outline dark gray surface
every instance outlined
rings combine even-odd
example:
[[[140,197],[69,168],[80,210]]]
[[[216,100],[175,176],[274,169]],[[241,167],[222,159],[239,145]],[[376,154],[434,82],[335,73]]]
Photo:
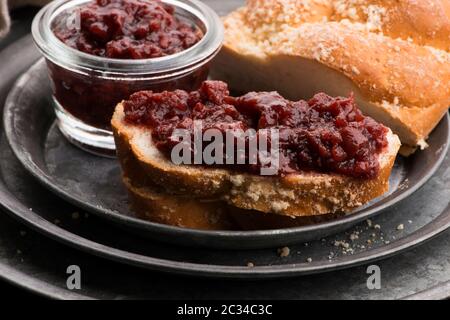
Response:
[[[45,62],[41,60],[19,78],[9,95],[4,108],[4,125],[7,138],[15,154],[26,169],[49,189],[68,201],[95,214],[143,236],[177,244],[212,248],[239,249],[271,248],[319,239],[348,229],[358,223],[374,216],[405,199],[424,184],[435,172],[442,162],[448,148],[449,132],[449,122],[447,117],[434,131],[428,141],[429,145],[427,149],[408,158],[398,158],[390,178],[390,190],[388,194],[375,200],[357,213],[325,223],[290,229],[249,232],[223,231],[204,231],[179,228],[157,224],[135,218],[129,208],[126,191],[121,180],[121,171],[117,159],[109,159],[96,156],[74,147],[67,142],[53,123],[54,119],[51,100],[51,92]],[[24,52],[35,51],[34,47],[24,47],[20,50]]]
[[[125,267],[86,255],[58,244],[28,230],[26,236],[20,236],[20,231],[26,229],[4,215],[0,215],[0,274],[29,287],[55,297],[73,297],[65,288],[65,270],[68,264],[78,263],[83,269],[83,290],[79,293],[99,298],[128,298],[132,297],[169,299],[184,298],[221,298],[242,299],[246,298],[287,299],[343,298],[356,299],[390,299],[399,298],[425,290],[444,282],[450,280],[450,254],[448,250],[450,243],[450,236],[449,232],[427,244],[404,254],[379,263],[382,270],[382,290],[369,291],[365,286],[366,276],[364,267],[321,275],[302,277],[294,279],[258,282],[210,281],[198,279],[187,279]],[[433,192],[434,188],[443,188],[449,191],[449,184],[435,183],[439,178],[433,178],[434,185],[428,190]],[[422,199],[423,205],[414,209],[418,216],[423,206],[434,202],[434,198]],[[442,298],[449,295],[448,290],[438,288],[434,298]],[[6,64],[0,65],[2,78],[7,65],[4,54],[0,60]],[[0,92],[6,88],[3,82],[0,86]],[[86,220],[82,225],[90,224],[90,220]],[[35,183],[37,195],[39,190]],[[16,251],[21,249],[21,255]]]
[[[404,298],[404,300],[439,300],[448,299],[448,298],[450,294],[450,281],[439,285],[435,286],[430,289],[425,290],[415,294],[413,294]]]

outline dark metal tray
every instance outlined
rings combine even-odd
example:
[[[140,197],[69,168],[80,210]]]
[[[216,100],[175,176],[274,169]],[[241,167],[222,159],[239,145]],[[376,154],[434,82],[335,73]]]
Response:
[[[147,237],[177,244],[215,248],[238,249],[272,248],[280,246],[315,240],[344,231],[358,223],[387,210],[416,191],[433,175],[442,162],[447,151],[450,131],[448,117],[444,119],[431,135],[429,141],[429,148],[406,159],[399,157],[394,168],[390,179],[391,187],[389,193],[351,215],[325,223],[290,229],[257,231],[253,232],[219,231],[204,231],[178,228],[149,222],[135,218],[129,209],[126,190],[121,181],[121,171],[117,160],[103,158],[90,154],[72,146],[61,134],[54,123],[54,117],[51,105],[51,92],[44,61],[42,59],[17,80],[6,102],[4,113],[4,124],[7,138],[15,154],[25,168],[49,189],[62,198],[92,213],[116,223],[120,226]]]

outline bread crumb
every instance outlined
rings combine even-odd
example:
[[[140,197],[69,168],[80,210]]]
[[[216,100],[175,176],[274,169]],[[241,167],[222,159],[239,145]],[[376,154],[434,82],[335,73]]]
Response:
[[[354,232],[350,235],[350,239],[351,241],[355,241],[359,239],[359,232],[356,231]]]
[[[427,142],[423,139],[422,139],[418,141],[418,145],[422,151],[423,150],[424,150],[428,148],[429,146]]]
[[[337,241],[337,239],[334,243],[334,246],[337,247],[341,248],[342,254],[346,255],[349,254],[354,254],[354,250],[350,245],[348,242],[344,241]]]
[[[400,224],[397,226],[397,230],[400,231],[404,230],[404,224]]]
[[[344,241],[335,241],[334,244],[335,247],[341,247],[345,249],[348,249],[350,247],[349,243],[348,243]]]
[[[371,220],[369,219],[367,220],[366,221],[366,222],[368,226],[368,227],[372,227],[373,224]]]
[[[255,264],[252,262],[248,262],[247,265],[247,267],[251,268],[255,267]]]
[[[279,249],[278,250],[278,255],[283,258],[286,257],[288,257],[290,254],[290,248],[288,247],[284,247]]]
[[[311,257],[310,257],[306,259],[307,264],[308,263],[312,263],[312,261],[313,261]]]

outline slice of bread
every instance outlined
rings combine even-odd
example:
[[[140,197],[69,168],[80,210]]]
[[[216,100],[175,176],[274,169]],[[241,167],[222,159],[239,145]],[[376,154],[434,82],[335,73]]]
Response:
[[[116,108],[112,121],[112,125],[116,143],[117,151],[125,176],[129,177],[135,186],[145,187],[151,184],[156,184],[167,194],[180,196],[187,195],[192,198],[216,200],[220,199],[232,206],[242,209],[293,217],[315,216],[339,212],[350,212],[388,191],[389,185],[389,178],[400,144],[399,138],[389,130],[388,137],[388,146],[379,159],[381,169],[379,174],[376,178],[368,180],[333,174],[308,173],[291,175],[284,177],[268,177],[230,171],[225,169],[207,168],[197,166],[175,165],[153,145],[151,131],[145,128],[128,124],[124,119],[123,105],[119,104]]]
[[[144,220],[178,227],[202,230],[257,230],[280,229],[297,227],[315,224],[338,218],[342,214],[333,214],[317,216],[293,218],[285,216],[276,215],[241,209],[232,206],[221,200],[201,199],[197,199],[186,196],[181,196],[166,194],[158,186],[152,185],[145,187],[136,187],[130,178],[124,176],[123,180],[129,194],[131,209],[139,218]]]
[[[345,96],[353,92],[358,105],[365,114],[384,124],[400,137],[405,155],[412,153],[415,149],[427,147],[426,139],[445,114],[450,104],[450,1],[434,0],[394,1],[364,0],[360,1],[342,0],[338,1],[324,0],[319,1],[303,0],[248,0],[246,6],[235,11],[224,18],[226,34],[224,48],[215,60],[212,70],[212,78],[227,82],[231,89],[245,92],[273,90],[292,100],[307,99],[317,92],[324,92],[332,96]]]
[[[128,177],[124,177],[124,183],[128,190],[131,209],[139,218],[153,222],[185,228],[204,230],[236,230],[237,228],[227,210],[226,204],[220,201],[212,201],[208,200],[194,199],[188,196],[175,196],[166,194],[161,192],[160,188],[151,186],[143,187],[135,187],[132,182]]]

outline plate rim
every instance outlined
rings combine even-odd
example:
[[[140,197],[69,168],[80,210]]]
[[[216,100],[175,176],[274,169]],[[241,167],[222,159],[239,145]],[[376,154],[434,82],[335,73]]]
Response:
[[[13,126],[15,114],[12,110],[14,106],[14,99],[19,96],[24,84],[30,72],[40,67],[44,58],[41,58],[32,65],[28,71],[22,74],[14,84],[6,99],[3,111],[3,125],[6,138],[15,156],[28,172],[32,174],[43,186],[65,200],[102,218],[106,218],[110,221],[140,230],[176,236],[180,235],[205,238],[212,237],[219,241],[237,241],[237,240],[258,242],[269,237],[291,236],[324,230],[331,229],[342,224],[356,224],[384,211],[406,199],[422,187],[436,172],[444,160],[450,146],[450,117],[448,112],[441,121],[446,121],[447,131],[446,144],[428,172],[411,187],[410,186],[399,195],[371,209],[364,210],[359,213],[351,214],[341,218],[327,222],[307,226],[283,229],[248,231],[212,231],[182,228],[155,223],[124,215],[109,209],[101,209],[72,195],[66,190],[58,185],[51,176],[36,164],[20,142]]]
[[[17,270],[6,264],[0,261],[0,279],[19,288],[38,295],[42,297],[50,299],[71,300],[93,300],[93,298],[85,295],[65,290],[48,282],[42,280],[36,277],[31,276],[21,271]]]

